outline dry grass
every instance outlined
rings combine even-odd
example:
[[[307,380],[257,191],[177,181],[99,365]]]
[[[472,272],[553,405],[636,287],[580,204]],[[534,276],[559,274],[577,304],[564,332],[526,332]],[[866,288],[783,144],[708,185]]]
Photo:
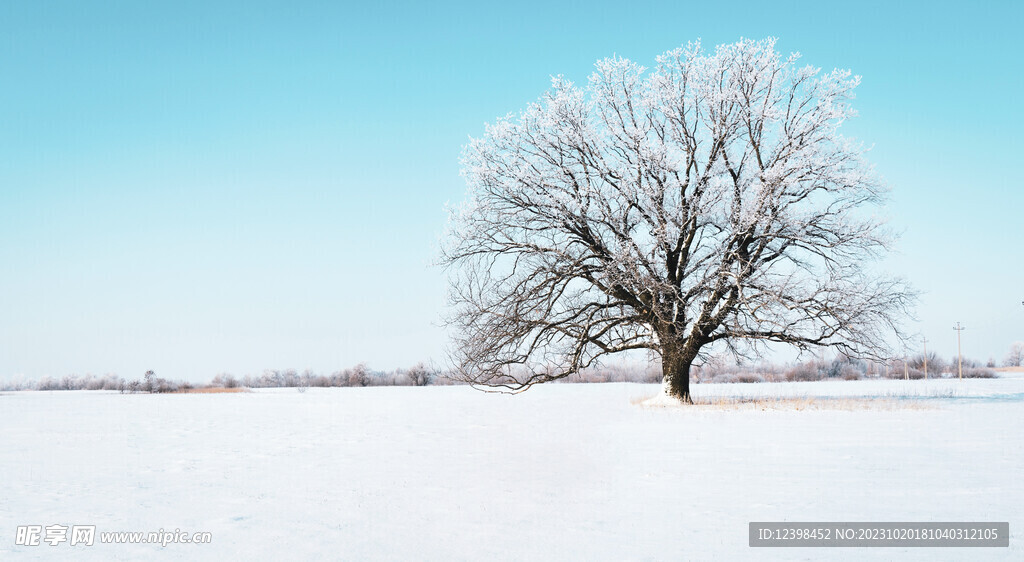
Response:
[[[651,397],[639,398],[630,401],[635,405],[652,408],[677,408],[683,410],[705,411],[710,410],[754,410],[811,411],[834,410],[844,411],[865,410],[900,410],[905,409],[922,410],[931,408],[916,401],[887,398],[837,398],[815,397],[696,397],[693,405],[686,405],[660,395]]]
[[[230,388],[213,387],[209,388],[196,388],[184,390],[179,390],[174,392],[175,394],[198,393],[204,394],[209,393],[230,393],[249,392],[249,388],[240,387]]]
[[[1024,372],[1024,366],[1015,366],[1013,367],[1006,367],[994,368],[993,370],[997,372]]]

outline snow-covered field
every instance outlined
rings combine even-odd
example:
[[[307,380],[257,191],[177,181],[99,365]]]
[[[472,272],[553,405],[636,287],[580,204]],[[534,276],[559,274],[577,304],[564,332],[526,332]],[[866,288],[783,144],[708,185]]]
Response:
[[[1024,559],[1021,525],[1024,517],[1024,377],[989,380],[871,381],[820,383],[697,385],[696,396],[889,397],[889,407],[841,409],[740,409],[643,407],[637,402],[658,392],[656,386],[628,384],[546,385],[517,396],[485,394],[464,387],[287,389],[235,394],[136,395],[96,392],[25,392],[0,394],[0,558],[185,559],[617,560],[622,559]],[[749,521],[1010,521],[1010,548],[936,549],[752,549],[747,546]],[[16,527],[28,525],[96,525],[96,545],[15,546]],[[162,530],[212,532],[211,544],[99,544],[100,532]]]

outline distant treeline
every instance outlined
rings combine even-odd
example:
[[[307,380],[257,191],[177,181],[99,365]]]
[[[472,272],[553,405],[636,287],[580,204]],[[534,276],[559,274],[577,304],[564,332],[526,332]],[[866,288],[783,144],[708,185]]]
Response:
[[[44,377],[36,381],[11,381],[0,384],[1,391],[38,390],[105,390],[126,393],[166,393],[208,388],[278,388],[402,386],[416,386],[460,384],[448,377],[445,371],[420,363],[411,368],[388,371],[375,371],[362,364],[326,375],[307,370],[300,373],[294,369],[265,371],[261,374],[238,377],[225,373],[219,374],[206,384],[164,379],[149,370],[141,379],[128,380],[116,375],[68,375],[60,378]],[[853,358],[815,359],[784,365],[761,363],[746,365],[714,360],[693,368],[690,379],[696,383],[793,382],[797,381],[925,378],[925,357],[918,355],[904,362],[900,360],[877,362]],[[566,383],[596,383],[615,382],[660,383],[662,378],[660,365],[656,362],[649,365],[612,365],[587,369],[559,381]],[[931,352],[927,359],[928,378],[954,378],[958,376],[957,359],[945,360]],[[984,366],[978,361],[964,358],[962,363],[963,377],[968,378],[991,378],[995,376],[992,362]]]
[[[792,382],[830,380],[895,379],[926,379],[925,367],[926,361],[924,355],[917,355],[906,360],[896,359],[882,362],[846,357],[827,359],[817,358],[782,366],[766,363],[748,365],[726,364],[719,362],[711,362],[695,369],[693,380],[699,383],[763,382]],[[958,365],[957,358],[947,361],[933,353],[929,353],[927,359],[927,378],[954,378],[958,376]],[[992,378],[996,376],[993,362],[983,365],[974,359],[962,358],[962,374],[964,378]]]
[[[228,373],[217,374],[209,383],[194,383],[158,377],[153,371],[148,371],[141,379],[129,380],[110,374],[104,376],[86,375],[68,375],[61,378],[45,377],[37,381],[17,381],[2,383],[0,390],[12,391],[21,390],[109,390],[127,393],[166,393],[209,388],[339,387],[394,386],[425,386],[429,384],[452,384],[438,370],[430,368],[421,363],[407,369],[399,369],[392,371],[372,371],[364,364],[335,372],[329,375],[320,375],[309,370],[299,373],[295,369],[281,370],[267,370],[259,375],[247,375],[240,378]]]

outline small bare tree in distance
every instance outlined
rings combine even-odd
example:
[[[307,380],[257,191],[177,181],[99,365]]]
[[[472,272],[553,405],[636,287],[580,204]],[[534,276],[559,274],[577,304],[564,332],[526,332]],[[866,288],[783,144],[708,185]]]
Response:
[[[766,342],[781,342],[802,349],[829,345],[849,355],[886,355],[889,341],[904,337],[898,323],[915,296],[902,280],[872,272],[868,264],[888,251],[893,238],[871,211],[887,193],[863,158],[864,148],[839,134],[840,125],[855,114],[849,103],[860,78],[845,70],[826,71],[796,64],[800,55],[780,56],[772,39],[744,40],[705,51],[697,42],[661,55],[653,72],[618,56],[599,61],[585,88],[555,76],[551,90],[517,116],[501,118],[463,148],[462,171],[468,186],[467,200],[453,211],[440,259],[450,273],[455,376],[467,382],[514,392],[573,374],[609,354],[646,349],[660,356],[667,392],[690,403],[690,367],[717,346],[737,354],[755,355],[766,350]]]
[[[1024,342],[1015,342],[1011,345],[1010,350],[1004,360],[1004,365],[1010,367],[1024,365]]]

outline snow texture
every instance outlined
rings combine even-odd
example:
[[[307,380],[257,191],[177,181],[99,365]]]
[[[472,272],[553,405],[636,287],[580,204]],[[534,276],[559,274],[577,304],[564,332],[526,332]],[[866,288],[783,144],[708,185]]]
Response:
[[[479,393],[466,387],[279,389],[233,394],[125,395],[97,391],[0,393],[0,475],[0,559],[230,559],[575,560],[670,559],[674,560],[811,559],[1024,559],[1020,534],[1024,501],[1024,432],[1021,421],[1024,377],[988,380],[876,381],[821,383],[696,385],[695,399],[713,396],[883,396],[910,407],[840,410],[756,410],[641,406],[640,400],[659,394],[659,386],[630,384],[546,385],[516,396]],[[751,549],[746,545],[749,521],[1010,521],[1009,549]],[[53,546],[15,546],[17,525],[94,524],[98,531],[211,531],[212,544]]]

